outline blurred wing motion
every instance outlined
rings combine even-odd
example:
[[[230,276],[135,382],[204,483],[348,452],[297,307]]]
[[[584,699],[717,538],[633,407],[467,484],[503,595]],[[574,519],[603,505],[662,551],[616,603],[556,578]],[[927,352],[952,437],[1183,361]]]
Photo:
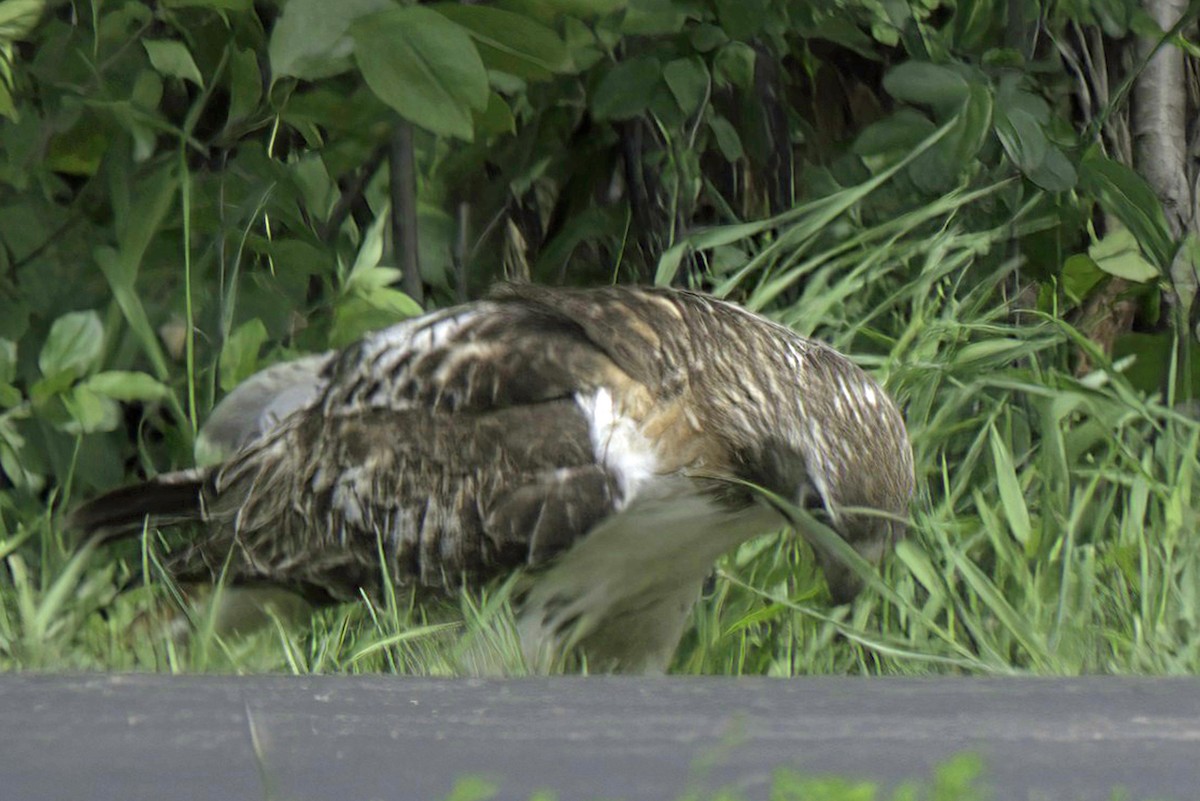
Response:
[[[867,507],[903,517],[913,486],[911,455],[902,419],[874,380],[831,349],[728,303],[682,291],[620,288],[571,290],[524,286],[502,288],[489,299],[423,316],[370,335],[346,350],[271,368],[241,385],[215,410],[201,441],[205,452],[220,463],[111,493],[83,506],[73,517],[77,528],[110,536],[151,524],[201,520],[207,531],[172,566],[183,575],[226,568],[233,581],[267,581],[338,600],[377,591],[384,572],[398,583],[439,590],[478,584],[521,567],[537,568],[519,619],[522,640],[532,665],[545,668],[567,650],[580,649],[593,670],[663,670],[670,660],[702,583],[717,556],[756,534],[783,527],[782,519],[735,480],[760,485],[795,502],[824,510],[839,533],[864,554],[879,554],[903,529],[886,517],[842,512],[845,507]],[[857,589],[850,573],[827,565],[834,597],[847,598]]]

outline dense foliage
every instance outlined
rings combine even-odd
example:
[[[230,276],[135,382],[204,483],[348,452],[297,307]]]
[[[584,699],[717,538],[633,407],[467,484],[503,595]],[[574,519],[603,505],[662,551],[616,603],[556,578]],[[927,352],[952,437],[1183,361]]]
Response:
[[[651,282],[699,287],[735,299],[857,356],[907,408],[921,484],[910,537],[855,606],[831,610],[805,548],[784,537],[751,543],[724,563],[676,665],[686,672],[1178,671],[1197,670],[1196,426],[1188,414],[1196,378],[1190,341],[1196,246],[1185,215],[1137,172],[1129,98],[1155,52],[1192,53],[1189,16],[1167,31],[1134,0],[920,0],[524,0],[421,4],[382,0],[169,0],[102,3],[0,0],[0,576],[0,666],[290,667],[296,670],[518,671],[504,587],[445,611],[396,599],[387,610],[350,606],[237,643],[197,635],[184,651],[143,613],[168,607],[175,589],[155,567],[163,542],[153,535],[129,550],[76,551],[59,523],[72,498],[191,462],[195,433],[216,400],[253,371],[291,355],[345,344],[371,328],[482,293],[498,278],[558,283]]]

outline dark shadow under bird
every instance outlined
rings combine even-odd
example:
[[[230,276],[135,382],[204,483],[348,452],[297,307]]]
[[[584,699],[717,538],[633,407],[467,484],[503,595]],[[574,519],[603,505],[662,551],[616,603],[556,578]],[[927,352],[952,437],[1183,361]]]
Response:
[[[783,517],[746,486],[755,484],[799,505],[819,509],[852,547],[874,560],[900,535],[914,481],[911,450],[900,413],[873,379],[835,350],[727,302],[683,290],[620,288],[581,290],[506,285],[487,299],[415,318],[372,334],[344,349],[273,367],[249,379],[218,406],[202,433],[201,448],[220,460],[210,467],[174,473],[100,497],[74,512],[73,526],[106,539],[154,525],[200,521],[204,532],[173,558],[170,568],[181,575],[220,574],[232,582],[277,585],[339,601],[378,591],[384,574],[399,584],[438,591],[474,586],[525,567],[533,578],[518,616],[522,643],[531,667],[544,668],[569,650],[583,654],[592,670],[661,671],[668,665],[706,576],[719,556],[749,538],[784,527]],[[859,589],[856,574],[820,553],[834,599],[847,600]]]

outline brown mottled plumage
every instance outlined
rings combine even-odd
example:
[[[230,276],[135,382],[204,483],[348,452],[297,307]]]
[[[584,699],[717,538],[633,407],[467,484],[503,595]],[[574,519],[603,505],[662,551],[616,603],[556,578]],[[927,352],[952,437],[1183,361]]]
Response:
[[[370,335],[346,350],[267,370],[229,396],[209,421],[208,451],[232,451],[213,467],[168,476],[100,498],[76,512],[78,528],[112,534],[152,521],[203,520],[209,531],[173,565],[181,574],[226,567],[234,582],[265,581],[345,600],[379,588],[381,551],[393,580],[437,590],[477,584],[521,567],[541,568],[524,601],[519,628],[531,663],[542,667],[570,647],[582,649],[594,669],[662,670],[674,651],[690,608],[716,556],[750,537],[779,528],[783,519],[731,478],[760,485],[799,504],[825,510],[834,526],[859,552],[876,557],[903,529],[886,517],[845,514],[845,507],[867,507],[902,516],[913,488],[911,454],[902,419],[873,379],[832,349],[726,302],[679,290],[618,288],[575,290],[509,285],[482,301],[426,315]],[[831,589],[840,600],[858,589],[851,573],[826,560]]]

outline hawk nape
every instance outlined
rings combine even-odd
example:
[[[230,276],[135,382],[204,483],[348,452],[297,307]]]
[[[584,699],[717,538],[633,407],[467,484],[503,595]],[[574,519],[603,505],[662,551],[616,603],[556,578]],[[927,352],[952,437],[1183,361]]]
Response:
[[[544,667],[567,651],[582,653],[592,670],[665,670],[681,636],[687,617],[716,558],[748,538],[784,527],[783,518],[746,487],[749,482],[823,514],[858,552],[876,559],[899,534],[913,486],[912,455],[903,422],[894,405],[870,377],[837,352],[732,304],[688,291],[623,288],[578,290],[506,285],[485,300],[428,314],[376,332],[346,349],[271,368],[238,387],[215,411],[201,439],[228,456],[214,467],[176,473],[101,497],[75,512],[74,526],[107,537],[153,525],[202,520],[206,532],[173,560],[172,569],[182,575],[224,570],[233,583],[272,583],[334,600],[378,592],[384,573],[402,585],[452,591],[527,567],[533,579],[518,616],[522,643],[532,668]],[[833,596],[844,601],[858,589],[854,573],[821,555]]]

